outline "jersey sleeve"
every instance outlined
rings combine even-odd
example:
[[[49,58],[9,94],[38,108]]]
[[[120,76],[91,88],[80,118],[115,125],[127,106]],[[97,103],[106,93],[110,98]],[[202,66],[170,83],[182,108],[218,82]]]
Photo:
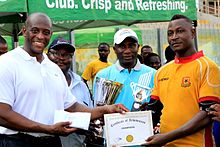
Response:
[[[199,92],[199,102],[209,101],[213,101],[219,103],[220,103],[220,69],[217,65],[213,64],[208,64],[207,68],[204,70],[201,76],[201,86]]]
[[[154,86],[152,90],[151,97],[150,96],[151,99],[160,100],[158,92],[158,73],[157,71],[154,77]]]

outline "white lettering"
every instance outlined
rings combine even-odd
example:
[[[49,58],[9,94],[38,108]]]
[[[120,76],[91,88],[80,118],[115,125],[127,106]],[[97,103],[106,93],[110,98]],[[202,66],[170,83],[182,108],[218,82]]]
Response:
[[[112,5],[111,0],[106,0],[105,3],[105,13],[109,13],[107,12],[111,9]]]
[[[74,0],[67,0],[67,7],[73,9],[75,6]]]
[[[162,4],[159,0],[156,6],[157,8],[157,10],[162,10]]]
[[[90,4],[86,4],[86,1],[85,3],[86,0],[82,0],[82,4],[83,8],[88,9],[90,8]]]
[[[73,9],[75,6],[74,0],[55,0],[55,2],[51,2],[51,4],[49,0],[46,0],[46,4],[48,8],[59,8],[63,9],[66,8],[64,9],[69,8]]]
[[[183,13],[188,9],[188,5],[187,7],[185,1],[177,1],[165,0],[161,2],[161,1],[152,0],[146,1],[140,0],[136,0],[136,4],[137,10],[142,10],[146,11],[151,10],[160,10],[158,11],[165,10],[179,10]]]
[[[108,12],[111,8],[111,0],[91,0],[91,1],[90,3],[86,3],[85,0],[82,0],[82,4],[83,8],[88,9],[104,10],[105,10],[105,13],[109,13]]]
[[[53,1],[50,5],[49,0],[46,0],[46,4],[48,8],[54,8],[55,4]]]
[[[115,9],[118,10],[134,10],[134,6],[132,2],[132,0],[126,1],[128,0],[124,1],[126,0],[118,1],[120,0],[116,1],[115,2]]]

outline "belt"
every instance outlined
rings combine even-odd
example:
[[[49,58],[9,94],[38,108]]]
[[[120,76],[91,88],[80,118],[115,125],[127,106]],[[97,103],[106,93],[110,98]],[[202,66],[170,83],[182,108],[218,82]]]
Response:
[[[60,140],[59,136],[46,136],[36,137],[28,134],[20,133],[16,133],[18,134],[13,134],[9,135],[5,134],[0,134],[0,142],[2,141],[7,143],[11,143],[11,147],[13,145],[14,147],[14,143],[21,142],[19,143],[24,144],[32,147],[35,146],[33,147],[38,147],[42,146],[43,147],[47,146],[60,147],[62,146]]]
[[[24,139],[39,140],[50,140],[55,138],[59,136],[33,136],[29,134],[22,133],[18,133],[16,134],[9,134],[11,135],[4,134],[0,134],[0,137],[5,137],[17,139]]]
[[[17,134],[25,134],[30,135],[36,137],[50,137],[48,136],[53,137],[55,136],[53,135],[42,133],[38,133],[24,132],[20,132]]]

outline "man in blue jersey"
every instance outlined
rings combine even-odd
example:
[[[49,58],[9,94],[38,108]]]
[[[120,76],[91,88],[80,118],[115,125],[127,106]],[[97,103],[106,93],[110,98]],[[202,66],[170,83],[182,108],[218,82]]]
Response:
[[[115,103],[121,103],[125,105],[126,107],[132,111],[134,110],[134,111],[138,110],[141,104],[142,103],[148,101],[148,98],[150,94],[150,92],[154,85],[154,80],[155,70],[152,68],[141,64],[137,58],[139,46],[139,43],[137,35],[133,30],[123,28],[125,29],[121,29],[115,33],[114,38],[114,44],[113,48],[116,54],[118,59],[115,64],[98,72],[96,76],[96,77],[103,78],[107,80],[115,81],[120,83],[123,84],[123,89],[122,87],[121,91],[115,101]],[[95,93],[96,89],[95,82],[94,85],[94,96],[95,102],[97,97]],[[139,97],[141,92],[141,100],[138,100]]]

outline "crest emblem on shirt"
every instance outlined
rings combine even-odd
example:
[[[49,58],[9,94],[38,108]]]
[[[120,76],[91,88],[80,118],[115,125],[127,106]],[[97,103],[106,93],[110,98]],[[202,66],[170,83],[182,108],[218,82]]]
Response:
[[[191,86],[190,77],[183,77],[182,80],[181,87],[190,87]]]

